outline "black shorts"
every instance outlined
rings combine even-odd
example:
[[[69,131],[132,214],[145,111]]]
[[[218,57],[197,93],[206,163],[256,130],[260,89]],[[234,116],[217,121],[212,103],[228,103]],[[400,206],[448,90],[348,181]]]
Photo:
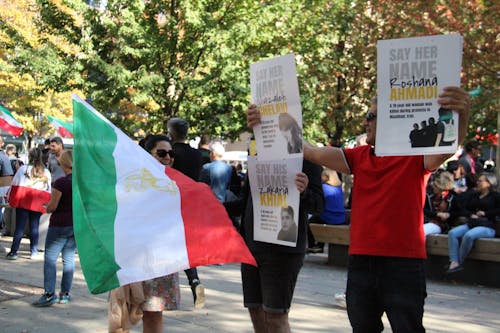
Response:
[[[258,267],[245,264],[241,265],[242,280],[244,301],[244,306],[248,308],[258,307],[262,306],[264,311],[274,313],[287,313],[291,305],[295,286],[299,272],[303,264],[304,254],[286,253],[253,253],[254,257],[257,261]]]

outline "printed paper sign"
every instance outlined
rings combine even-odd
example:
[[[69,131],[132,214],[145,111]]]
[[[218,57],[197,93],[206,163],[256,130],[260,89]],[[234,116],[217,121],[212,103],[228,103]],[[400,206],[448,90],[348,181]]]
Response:
[[[286,160],[274,160],[260,161],[254,156],[248,156],[248,172],[252,198],[253,202],[254,224],[254,240],[259,241],[295,247],[297,242],[300,195],[294,182],[296,175],[302,169],[303,157],[284,159]]]
[[[255,127],[254,130],[259,160],[273,160],[287,158],[291,155],[302,154],[302,116],[294,54],[286,55],[251,64],[250,69],[250,79],[252,103],[258,106],[261,116],[261,124]]]
[[[378,91],[377,112],[377,130],[375,152],[377,156],[398,155],[411,155],[453,153],[457,151],[458,123],[458,114],[449,110],[441,108],[437,102],[438,96],[446,86],[460,86],[460,76],[462,57],[462,36],[455,34],[387,40],[380,40],[377,45],[377,87]]]

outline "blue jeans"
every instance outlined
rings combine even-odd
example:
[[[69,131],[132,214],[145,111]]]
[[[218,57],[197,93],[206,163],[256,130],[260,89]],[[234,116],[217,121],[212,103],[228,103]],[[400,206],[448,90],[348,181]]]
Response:
[[[44,262],[44,288],[46,293],[55,293],[56,277],[56,265],[59,254],[62,253],[63,269],[61,284],[61,293],[69,293],[72,285],[74,270],[74,257],[76,249],[76,244],[74,236],[73,227],[69,227],[49,227],[46,238]]]
[[[470,252],[473,246],[476,239],[481,238],[493,238],[495,235],[495,229],[481,226],[475,227],[471,229],[467,224],[463,224],[453,228],[448,233],[448,245],[450,261],[458,262],[458,263],[462,264]],[[459,247],[459,240],[462,236],[462,241]]]
[[[424,307],[424,302],[427,294],[423,259],[392,257],[385,257],[361,255],[350,255],[349,259],[348,276],[346,296],[348,317],[354,333],[380,332],[384,329],[381,317],[385,311],[393,332],[425,332],[422,322]]]
[[[21,240],[23,236],[25,227],[27,222],[29,222],[30,232],[29,231],[30,244],[30,248],[31,254],[37,253],[38,242],[39,236],[39,223],[42,213],[28,210],[21,208],[16,208],[16,226],[15,230],[12,244],[10,253],[16,254],[19,249]]]

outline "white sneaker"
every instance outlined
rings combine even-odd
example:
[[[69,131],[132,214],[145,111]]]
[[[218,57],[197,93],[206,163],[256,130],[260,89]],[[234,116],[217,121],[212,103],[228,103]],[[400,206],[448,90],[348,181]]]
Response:
[[[334,298],[337,306],[345,309],[346,307],[347,309],[346,300],[346,296],[344,292],[342,293],[338,293],[334,295]]]
[[[195,309],[200,309],[204,307],[205,305],[205,291],[204,287],[201,283],[197,285],[196,286],[194,290],[195,297],[194,300],[194,305]]]
[[[30,259],[33,260],[38,260],[36,261],[41,260],[45,258],[39,253],[34,253],[30,255]]]

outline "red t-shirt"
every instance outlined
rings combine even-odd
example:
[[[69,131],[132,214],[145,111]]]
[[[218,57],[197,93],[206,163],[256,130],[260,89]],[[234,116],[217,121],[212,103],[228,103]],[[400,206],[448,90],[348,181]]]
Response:
[[[363,146],[351,149],[345,149],[344,153],[354,179],[353,183],[349,254],[420,258],[426,258],[425,241],[423,230],[423,211],[426,184],[431,172],[424,169],[423,156],[396,156],[376,157],[371,146]]]

